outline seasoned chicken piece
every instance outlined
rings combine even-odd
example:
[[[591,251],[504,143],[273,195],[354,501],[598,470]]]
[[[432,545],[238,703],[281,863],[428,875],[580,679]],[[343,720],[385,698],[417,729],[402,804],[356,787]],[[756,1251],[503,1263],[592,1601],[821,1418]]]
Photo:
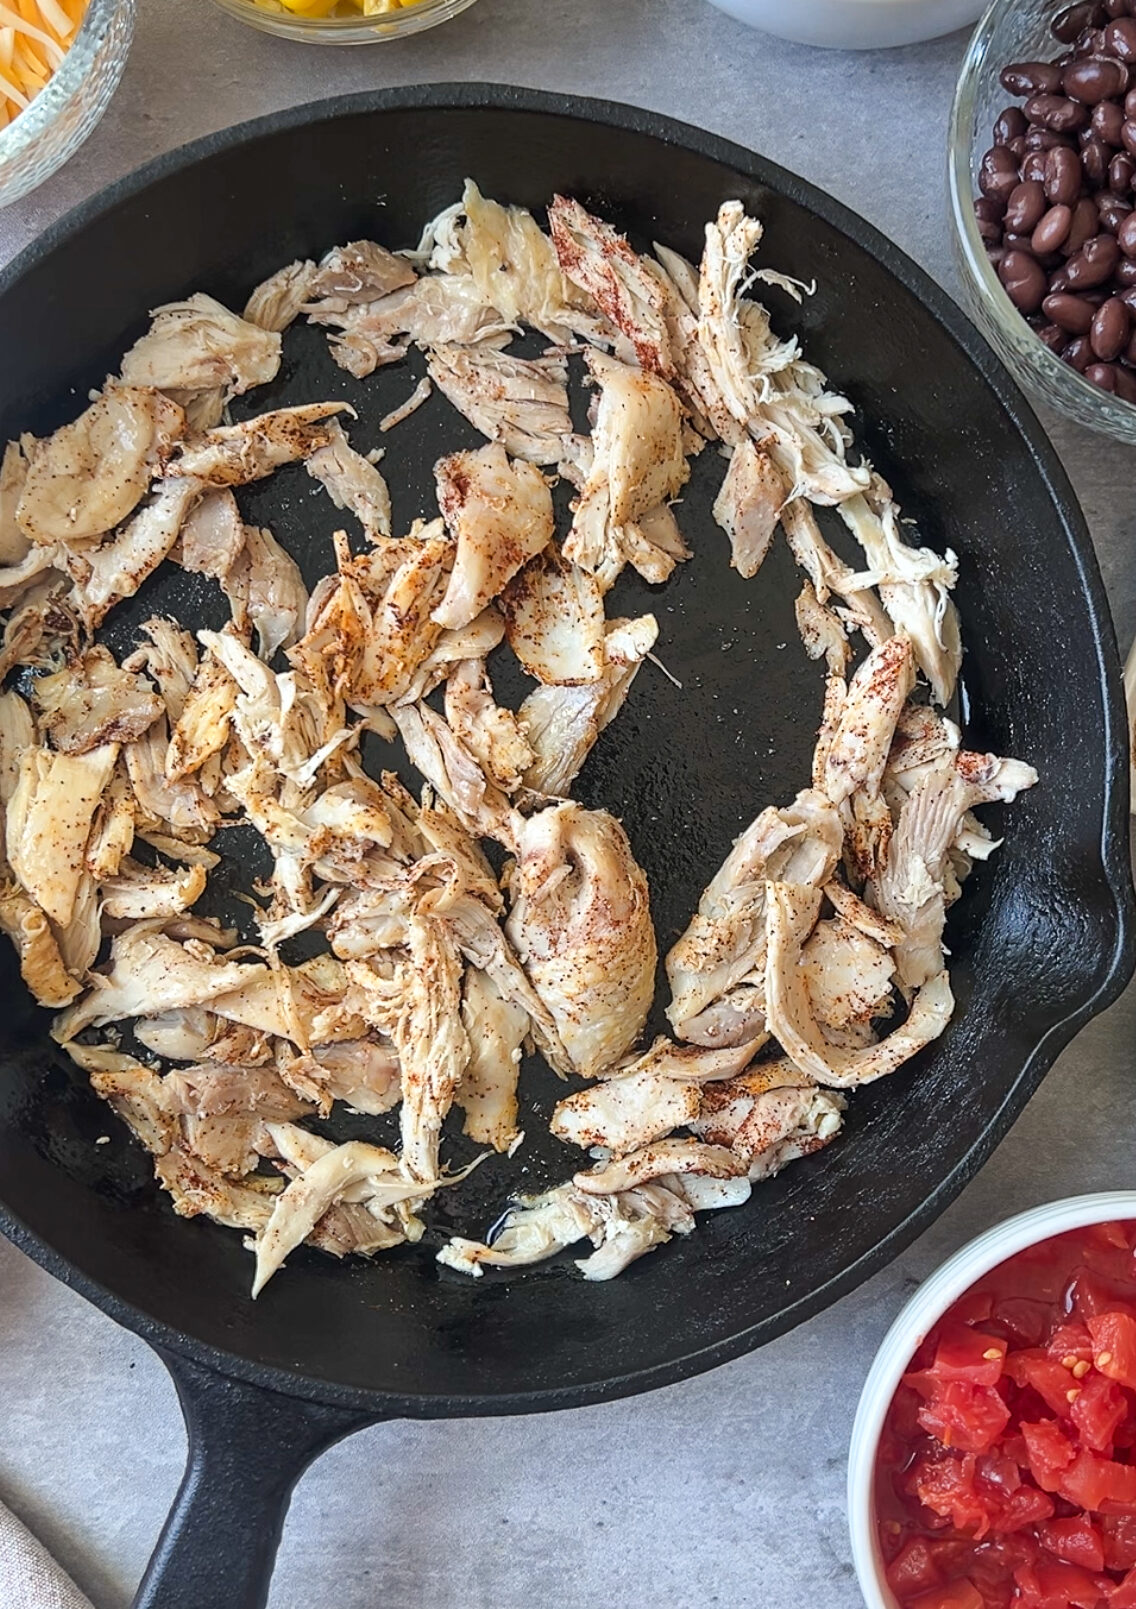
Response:
[[[410,341],[424,350],[452,343],[464,345],[505,344],[513,332],[491,305],[485,304],[470,275],[429,276],[371,302],[343,307],[335,296],[307,307],[310,322],[334,326],[340,332],[329,337],[330,354],[340,366],[362,380],[378,366],[402,359]]]
[[[855,575],[834,552],[823,536],[811,505],[802,498],[793,498],[781,508],[781,524],[794,557],[809,579],[819,604],[826,605],[834,593],[842,600],[836,611],[846,627],[860,630],[871,647],[878,646],[892,635],[893,629],[890,619],[873,591],[863,585],[863,577]]]
[[[590,297],[563,275],[553,245],[525,208],[503,206],[483,196],[472,180],[466,180],[460,208],[451,209],[426,230],[436,236],[430,265],[450,273],[468,273],[485,301],[495,308],[505,323],[531,325],[559,344],[579,335],[588,340],[604,339],[605,328]]]
[[[12,609],[35,590],[56,581],[67,562],[68,554],[61,544],[28,544],[27,550],[19,561],[0,569],[0,608]],[[11,620],[4,637],[11,629]],[[19,533],[26,545],[28,540]]]
[[[207,1004],[268,976],[268,967],[204,958],[199,950],[193,951],[146,924],[136,924],[113,939],[110,973],[96,975],[88,995],[56,1020],[51,1031],[58,1042],[65,1045],[86,1028],[135,1017],[152,1017],[177,1008]]]
[[[53,1009],[69,1005],[81,991],[83,985],[67,970],[49,919],[31,897],[17,884],[7,878],[0,878],[0,926],[11,940],[17,951],[23,981],[39,1004]]]
[[[124,746],[123,755],[134,796],[142,816],[149,818],[146,832],[140,835],[152,837],[151,828],[161,831],[163,823],[170,828],[170,837],[192,840],[196,835],[199,841],[211,835],[220,821],[220,813],[213,801],[207,797],[194,778],[187,776],[170,783],[165,770],[170,742],[168,723],[164,717],[152,725],[143,737]]]
[[[670,1078],[648,1069],[610,1077],[561,1101],[555,1108],[550,1123],[551,1132],[562,1141],[588,1149],[598,1146],[619,1157],[659,1139],[693,1120],[700,1111],[699,1085]]]
[[[229,739],[231,718],[237,702],[238,686],[228,669],[211,653],[207,652],[200,661],[194,681],[170,738],[165,764],[165,774],[172,784],[200,769],[210,756],[222,752]]]
[[[209,1054],[215,1039],[227,1025],[205,1007],[175,1008],[152,1018],[136,1019],[133,1025],[134,1034],[139,1043],[157,1055],[177,1061],[193,1062]]]
[[[445,702],[446,720],[458,741],[465,746],[489,779],[507,792],[514,792],[535,759],[523,727],[514,713],[496,704],[483,660],[470,660],[457,664],[446,685]]]
[[[80,755],[108,743],[130,742],[143,735],[165,708],[143,676],[120,669],[107,649],[95,644],[62,670],[37,679],[32,690],[39,709],[42,729],[57,751]]]
[[[131,514],[154,477],[161,474],[175,442],[182,436],[186,422],[180,407],[152,390],[111,383],[79,418],[34,446],[14,518],[26,537],[37,543],[75,543],[103,536]]]
[[[821,1084],[847,1088],[873,1081],[894,1071],[945,1030],[955,1005],[946,970],[933,975],[915,994],[907,1020],[880,1041],[857,1048],[842,1048],[827,1040],[815,1017],[802,960],[804,943],[815,924],[820,902],[819,892],[783,883],[771,883],[766,904],[767,946],[765,973],[766,1010],[769,1027],[794,1065]]]
[[[785,1059],[758,1066],[732,1080],[709,1084],[700,1091],[701,1111],[689,1126],[704,1142],[727,1147],[745,1161],[751,1182],[771,1177],[789,1162],[818,1151],[835,1137],[842,1123],[844,1098],[819,1088]]]
[[[770,271],[750,271],[749,260],[763,234],[761,223],[747,216],[739,201],[724,203],[715,222],[708,224],[699,280],[699,337],[708,366],[733,417],[760,442],[781,475],[789,498],[805,496],[817,503],[836,503],[865,489],[870,479],[867,467],[850,468],[845,459],[847,435],[840,416],[851,407],[845,399],[826,392],[823,374],[800,359],[796,339],[778,343],[771,333],[768,314],[759,303],[743,299],[742,292],[754,278],[771,278]]]
[[[491,1145],[497,1152],[506,1152],[518,1140],[516,1091],[524,1040],[531,1026],[526,1010],[505,998],[488,975],[473,966],[466,969],[462,995],[462,1017],[471,1053],[455,1099],[465,1112],[464,1132],[477,1143]]]
[[[145,671],[156,683],[171,721],[177,722],[197,673],[198,657],[193,635],[177,627],[172,621],[155,616],[144,622],[139,629],[146,642],[123,662],[123,670]]]
[[[600,680],[577,686],[541,686],[525,699],[519,715],[535,757],[523,780],[530,789],[553,796],[566,796],[593,745],[623,706],[637,672],[656,642],[658,627],[654,615],[646,615],[634,620],[615,619],[605,622],[604,669]]]
[[[590,296],[614,326],[632,343],[640,368],[668,379],[675,373],[666,321],[666,295],[659,281],[615,228],[588,213],[579,203],[557,194],[549,207],[550,232],[560,266],[566,278]]]
[[[810,580],[806,578],[802,584],[802,589],[795,602],[795,615],[799,632],[808,657],[815,660],[825,657],[830,678],[841,678],[840,701],[844,698],[843,678],[851,652],[845,627],[836,613],[818,600],[815,590]],[[826,733],[826,745],[831,742],[831,733]]]
[[[200,866],[190,866],[177,873],[160,867],[146,867],[128,858],[123,859],[117,874],[104,880],[101,888],[104,915],[111,918],[134,919],[172,916],[188,910],[206,889],[206,871]]]
[[[838,917],[831,920],[820,921],[803,947],[802,960],[806,986],[815,1016],[822,1026],[842,1029],[890,1013],[895,963],[887,948]]]
[[[28,463],[20,441],[9,441],[0,460],[0,567],[16,567],[28,554],[31,544],[29,538],[20,527],[16,515],[27,477]]]
[[[162,1080],[154,1070],[128,1055],[104,1045],[68,1044],[64,1047],[73,1061],[88,1074],[91,1086],[100,1097],[107,1101],[151,1154],[160,1157],[169,1151],[177,1135],[177,1117]]]
[[[620,1158],[601,1162],[596,1167],[575,1174],[572,1183],[587,1194],[604,1195],[617,1194],[646,1184],[665,1176],[692,1173],[725,1180],[745,1174],[747,1163],[730,1149],[685,1137],[659,1139]]]
[[[219,488],[244,485],[266,477],[282,466],[307,457],[329,444],[333,434],[327,421],[339,412],[350,411],[347,404],[328,402],[280,409],[262,414],[237,424],[209,430],[190,444],[184,444],[166,467],[169,476],[191,477],[205,486]]]
[[[305,304],[313,296],[317,273],[316,264],[310,260],[297,260],[274,273],[257,287],[250,296],[243,313],[243,320],[264,330],[280,334],[294,322]]]
[[[605,671],[603,594],[595,577],[564,558],[552,542],[511,579],[500,598],[509,643],[526,672],[542,683],[570,686],[599,682]]]
[[[85,853],[85,867],[97,884],[116,875],[123,859],[131,850],[135,835],[135,801],[124,763],[120,760],[97,808]]]
[[[858,790],[871,797],[878,795],[897,720],[914,685],[915,676],[911,641],[901,632],[873,650],[854,673],[843,702],[836,727],[828,744],[821,789],[837,807]]]
[[[214,490],[206,493],[191,511],[182,525],[180,563],[185,570],[208,575],[221,581],[228,576],[240,557],[245,545],[245,530],[235,498],[229,490]]]
[[[484,1265],[516,1267],[540,1262],[582,1239],[590,1238],[597,1250],[576,1265],[588,1280],[604,1280],[615,1276],[633,1260],[670,1239],[673,1233],[687,1234],[696,1226],[689,1204],[675,1192],[657,1184],[618,1195],[590,1195],[569,1182],[537,1197],[524,1198],[509,1212],[491,1246],[454,1236],[438,1254],[438,1261],[457,1271],[480,1278]]]
[[[271,1067],[239,1065],[211,1061],[171,1071],[163,1080],[163,1091],[171,1106],[183,1116],[201,1119],[254,1114],[267,1121],[288,1122],[311,1111],[308,1103],[300,1100]]]
[[[470,1056],[469,1040],[461,1016],[461,956],[442,923],[432,918],[412,916],[407,923],[407,949],[405,958],[396,961],[391,979],[382,978],[363,962],[348,963],[348,974],[366,990],[369,1021],[391,1039],[399,1058],[402,1080],[401,1132],[403,1166],[410,1178],[433,1185],[439,1178],[439,1149],[441,1125],[453,1101]]]
[[[401,1083],[398,1057],[392,1046],[371,1035],[367,1037],[311,1046],[300,1069],[299,1058],[282,1060],[281,1075],[293,1088],[303,1088],[307,1098],[329,1108],[332,1100],[342,1101],[354,1111],[368,1115],[380,1115],[392,1109],[401,1098]]]
[[[949,595],[957,580],[957,558],[949,549],[943,557],[926,548],[914,548],[903,541],[899,531],[899,511],[887,485],[874,476],[868,493],[841,504],[840,514],[865,552],[869,568],[867,579],[879,589],[880,598],[897,630],[909,635],[919,667],[930,683],[934,699],[945,706],[953,696],[962,654],[958,613]]]
[[[156,482],[152,495],[114,537],[97,548],[76,556],[69,566],[75,582],[70,601],[92,631],[119,601],[132,596],[170,553],[200,489],[196,480],[173,477]]]
[[[18,881],[54,922],[65,928],[71,918],[84,870],[84,855],[94,813],[113,771],[119,753],[117,744],[108,744],[82,754],[60,754],[41,747],[32,747],[21,754],[18,782],[7,805],[5,835],[7,857]]]
[[[713,506],[713,517],[726,533],[731,543],[731,565],[747,580],[756,574],[771,545],[785,498],[786,485],[767,453],[751,440],[745,439],[733,449],[725,479]]]
[[[652,998],[657,950],[650,915],[646,878],[636,862],[623,829],[612,816],[565,801],[516,824],[517,860],[509,878],[513,905],[505,930],[532,984],[550,1012],[572,1063],[583,1076],[592,1077],[619,1060],[641,1033]]]
[[[690,472],[683,446],[681,407],[672,388],[656,375],[626,365],[597,351],[585,354],[590,373],[601,389],[591,441],[593,450],[591,466],[575,507],[572,529],[564,545],[565,556],[592,573],[599,573],[609,587],[627,557],[650,580],[663,579],[673,566],[673,554],[669,566],[647,575],[652,566],[639,551],[634,530],[625,545],[623,529],[637,527],[639,539],[656,548],[642,522],[680,491]]]
[[[335,506],[356,514],[368,539],[391,536],[391,501],[386,481],[374,462],[355,451],[350,445],[338,421],[332,424],[329,444],[312,454],[306,461],[307,474],[322,483]]]
[[[895,949],[902,939],[902,930],[898,924],[889,920],[863,901],[842,883],[835,878],[824,886],[823,892],[837,914],[847,924],[885,949]]]
[[[397,255],[372,241],[362,240],[331,249],[321,261],[310,286],[309,301],[333,301],[341,308],[373,302],[414,283],[417,274],[405,257]]]
[[[324,953],[294,967],[247,967],[234,985],[207,1001],[215,1014],[252,1031],[290,1040],[302,1050],[366,1037],[368,1025],[361,1013],[364,1002],[361,992],[351,989],[345,967],[333,956]]]
[[[839,817],[828,799],[814,790],[804,790],[788,809],[767,808],[743,833],[704,892],[692,922],[666,958],[666,967],[673,998],[666,1014],[679,1038],[707,1045],[738,1043],[752,1038],[765,1027],[760,997],[743,996],[746,1011],[707,1014],[753,976],[760,982],[765,946],[765,914],[767,883],[771,878],[818,888],[829,881],[840,856],[842,835]]]
[[[540,471],[527,463],[510,461],[501,446],[488,446],[475,452],[460,452],[440,461],[436,467],[439,507],[458,548],[445,595],[430,617],[439,625],[452,631],[469,625],[523,565],[546,547],[554,532],[554,518],[548,485]]]
[[[699,340],[699,305],[698,272],[689,261],[655,241],[656,260],[644,259],[645,266],[661,287],[663,294],[663,314],[669,342],[669,354],[674,370],[671,380],[683,401],[693,427],[706,442],[719,437],[725,446],[732,447],[746,440],[746,429],[732,416]]]
[[[0,692],[0,803],[6,807],[16,788],[20,774],[21,755],[26,750],[34,747],[37,741],[37,724],[27,703],[16,691],[8,689]]]
[[[901,807],[885,863],[867,892],[867,901],[901,929],[903,936],[896,949],[897,976],[905,989],[917,988],[931,980],[943,965],[942,937],[946,910],[949,854],[961,831],[967,812],[980,804],[1000,800],[1008,802],[1037,782],[1037,771],[1022,762],[966,752],[947,755],[914,784]]]
[[[466,627],[458,631],[442,632],[428,655],[416,669],[405,692],[397,702],[416,703],[424,699],[451,674],[453,666],[466,660],[483,660],[504,639],[504,620],[495,607],[489,605]]]
[[[299,638],[308,606],[308,594],[298,565],[266,527],[245,526],[245,548],[223,582],[238,633],[246,636],[250,627],[256,630],[259,653],[266,662],[271,660],[279,649],[291,647]]]
[[[187,405],[190,393],[220,391],[222,403],[276,377],[280,365],[281,345],[280,335],[241,318],[210,297],[197,292],[184,301],[165,305],[153,311],[151,329],[126,353],[122,365],[122,380],[130,385],[150,387],[173,395],[177,401]]]
[[[434,388],[431,379],[427,375],[422,377],[404,402],[385,414],[379,422],[379,431],[385,434],[416,412],[431,396]]]
[[[671,1081],[697,1084],[734,1078],[746,1068],[769,1037],[762,1032],[753,1039],[733,1046],[710,1048],[687,1044],[678,1044],[660,1035],[646,1051],[612,1068],[606,1076],[616,1078],[647,1073]]]
[[[269,1221],[278,1182],[253,1176],[240,1182],[228,1179],[219,1171],[191,1154],[184,1145],[175,1144],[155,1162],[155,1174],[162,1187],[170,1194],[173,1210],[182,1217],[206,1216],[222,1225],[254,1234],[261,1232]]]
[[[563,458],[573,433],[567,391],[568,368],[563,358],[522,359],[488,346],[440,345],[430,353],[427,366],[431,380],[461,414],[491,442],[499,443],[511,456],[539,465],[555,464]]]

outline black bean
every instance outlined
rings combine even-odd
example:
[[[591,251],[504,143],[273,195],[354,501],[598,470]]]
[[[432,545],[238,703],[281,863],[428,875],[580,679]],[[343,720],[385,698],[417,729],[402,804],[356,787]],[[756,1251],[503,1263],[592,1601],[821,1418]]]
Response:
[[[1111,363],[1096,362],[1088,365],[1083,371],[1086,379],[1099,388],[1108,392],[1114,391],[1116,384],[1116,371]]]
[[[1010,93],[1016,96],[1025,96],[1056,93],[1061,87],[1062,70],[1056,64],[1039,61],[1030,61],[1007,65],[1000,74],[1000,83]]]
[[[981,221],[1000,223],[1005,213],[1005,205],[992,198],[986,197],[978,197],[974,203],[975,216]]]
[[[1082,173],[1081,163],[1074,152],[1059,147],[1045,153],[1044,181],[1045,195],[1050,202],[1072,205],[1080,193]]]
[[[1128,217],[1123,220],[1117,233],[1117,241],[1126,258],[1136,259],[1136,215],[1129,213]]]
[[[1024,110],[1026,115],[1032,123],[1051,132],[1062,134],[1074,133],[1088,125],[1090,115],[1086,105],[1062,95],[1051,93],[1036,93],[1026,102]],[[1065,71],[1070,72],[1076,70],[1071,67]]]
[[[1049,280],[1049,290],[1051,294],[1065,294],[1068,290],[1068,281],[1064,265],[1050,275]]]
[[[1035,255],[1042,256],[1057,252],[1067,239],[1072,222],[1073,213],[1069,206],[1059,204],[1048,209],[1036,225],[1031,235],[1031,246]]]
[[[1110,162],[1107,175],[1108,188],[1115,193],[1122,194],[1131,187],[1133,177],[1136,176],[1136,160],[1126,153],[1120,152]]]
[[[999,275],[1012,302],[1021,312],[1032,313],[1039,308],[1046,293],[1046,280],[1044,271],[1032,256],[1020,249],[1009,249],[1000,264]]]
[[[1019,182],[1017,166],[1011,154],[1003,147],[993,147],[983,155],[979,170],[979,187],[985,196],[1006,201]]]
[[[1128,87],[1128,73],[1125,64],[1110,57],[1089,56],[1066,67],[1062,73],[1062,88],[1066,96],[1086,106],[1095,107],[1098,103],[1124,95]],[[1054,123],[1045,126],[1063,127],[1080,125]],[[1045,118],[1037,118],[1044,124]],[[1034,100],[1045,98],[1038,96]]]
[[[987,258],[997,273],[1006,254],[1006,248],[1001,244],[994,245],[986,243],[985,248]]]
[[[1095,356],[1103,362],[1111,363],[1117,359],[1128,344],[1130,329],[1130,318],[1129,309],[1119,297],[1113,296],[1103,302],[1094,315],[1090,331],[1090,340]]]
[[[1093,186],[1099,186],[1104,183],[1112,153],[1110,148],[1094,137],[1085,147],[1081,154],[1081,165],[1087,181]]]
[[[1036,181],[1020,182],[1008,197],[1005,218],[1005,228],[1008,232],[1020,234],[1032,233],[1046,211],[1046,196],[1043,183]],[[1062,240],[1069,231],[1066,227]]]
[[[1051,24],[1051,32],[1061,43],[1071,43],[1086,26],[1100,25],[1106,14],[1104,7],[1089,0],[1082,0],[1082,3],[1071,5],[1060,12]]]
[[[1130,404],[1136,403],[1136,376],[1117,366],[1114,371],[1115,387],[1116,394],[1124,401]]]
[[[1067,345],[1062,354],[1063,360],[1081,373],[1093,360],[1091,345],[1087,336],[1082,336],[1074,339]]]
[[[1083,197],[1076,204],[1073,211],[1073,219],[1069,235],[1063,249],[1068,257],[1080,251],[1084,244],[1098,232],[1099,217],[1094,201],[1089,197]]]
[[[1067,342],[1069,336],[1058,326],[1051,323],[1043,323],[1036,331],[1043,343],[1056,353],[1060,354]]]
[[[1126,288],[1132,287],[1136,288],[1136,259],[1131,259],[1123,255],[1114,272],[1114,276],[1118,284]]]
[[[1136,314],[1136,286],[1124,289],[1119,292],[1120,299],[1129,307],[1130,313]]]
[[[1100,28],[1091,27],[1083,30],[1073,43],[1072,54],[1074,60],[1100,54],[1102,48],[1103,32]]]
[[[1019,251],[1031,256],[1034,255],[1032,245],[1032,231],[1030,234],[1018,233],[1004,233],[1002,242],[1009,251]]]
[[[1091,116],[1091,126],[1094,136],[1113,148],[1121,146],[1121,129],[1125,120],[1122,106],[1115,100],[1105,100],[1094,107]]]
[[[1123,355],[1123,360],[1129,363],[1136,363],[1136,328],[1134,328],[1126,348]],[[1132,312],[1131,306],[1129,311]]]
[[[1011,141],[1024,135],[1028,127],[1028,122],[1022,110],[1016,106],[1007,106],[999,115],[993,126],[994,145],[1009,145]]]
[[[1111,277],[1121,254],[1116,240],[1110,234],[1099,234],[1085,243],[1080,252],[1069,260],[1066,265],[1070,288],[1077,290],[1089,290],[1101,285]]]
[[[1136,121],[1126,115],[1126,120],[1122,127],[1121,134],[1122,147],[1130,154],[1136,156]]]
[[[1103,0],[1106,13],[1110,19],[1120,18],[1128,15],[1128,0]]]
[[[1023,138],[1026,151],[1046,151],[1061,145],[1075,151],[1077,144],[1074,135],[1058,133],[1052,130],[1038,126],[1031,126]],[[1091,128],[1087,126],[1085,132],[1086,138],[1092,138]]]
[[[1136,19],[1126,15],[1108,24],[1104,31],[1103,40],[1103,49],[1110,55],[1125,63],[1136,62]]]
[[[1046,162],[1049,152],[1042,150],[1029,150],[1021,161],[1020,174],[1022,180],[1044,179],[1046,170]],[[1081,169],[1078,162],[1078,175]],[[1010,147],[1005,148],[1008,152]]]
[[[1087,334],[1093,321],[1093,309],[1080,297],[1063,292],[1049,294],[1043,301],[1042,310],[1050,321],[1056,324],[1071,335]]]

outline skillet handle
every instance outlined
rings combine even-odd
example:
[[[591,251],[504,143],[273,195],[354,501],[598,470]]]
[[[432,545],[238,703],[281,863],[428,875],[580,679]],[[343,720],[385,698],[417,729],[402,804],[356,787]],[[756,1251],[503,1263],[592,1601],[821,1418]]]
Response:
[[[173,1378],[186,1424],[189,1445],[186,1469],[178,1492],[133,1603],[135,1609],[263,1609],[267,1602],[272,1570],[293,1488],[308,1465],[336,1441],[379,1420],[381,1416],[305,1401],[228,1377],[156,1347]]]

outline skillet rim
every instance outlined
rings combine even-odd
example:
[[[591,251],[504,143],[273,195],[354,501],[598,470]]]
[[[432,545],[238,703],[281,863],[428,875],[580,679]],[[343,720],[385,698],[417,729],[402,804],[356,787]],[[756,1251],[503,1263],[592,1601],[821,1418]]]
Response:
[[[261,1363],[204,1342],[144,1313],[55,1250],[5,1204],[0,1183],[0,1232],[55,1277],[153,1346],[239,1381],[289,1397],[372,1413],[375,1417],[438,1418],[556,1411],[618,1398],[677,1382],[738,1358],[822,1311],[889,1263],[946,1209],[1004,1136],[1062,1050],[1083,1026],[1116,999],[1136,968],[1136,903],[1128,847],[1128,738],[1115,629],[1088,526],[1055,449],[1012,376],[945,290],[875,226],[810,183],[742,145],[662,114],[610,100],[486,82],[460,83],[442,81],[338,95],[289,107],[222,129],[165,152],[69,210],[0,270],[0,297],[56,250],[121,203],[209,157],[281,131],[347,116],[388,111],[478,109],[546,114],[648,136],[736,170],[800,205],[853,240],[919,300],[965,355],[1004,409],[1023,442],[1062,522],[1089,611],[1103,704],[1105,773],[1099,861],[1112,902],[1113,947],[1091,996],[1050,1028],[1026,1058],[1008,1094],[978,1140],[919,1206],[848,1268],[776,1315],[668,1362],[573,1386],[503,1393],[392,1393],[340,1384]]]

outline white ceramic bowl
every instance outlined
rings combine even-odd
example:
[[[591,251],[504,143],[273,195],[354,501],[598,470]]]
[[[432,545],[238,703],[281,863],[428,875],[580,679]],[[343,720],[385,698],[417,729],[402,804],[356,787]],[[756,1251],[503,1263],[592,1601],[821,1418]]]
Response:
[[[974,23],[983,9],[986,0],[710,0],[715,5],[748,25],[796,42],[833,48],[862,49],[904,45],[934,38]]]
[[[896,1601],[886,1582],[875,1522],[874,1475],[878,1445],[888,1408],[918,1346],[941,1315],[983,1275],[1023,1249],[1067,1231],[1095,1223],[1136,1218],[1136,1191],[1118,1191],[1070,1198],[1030,1209],[993,1228],[959,1250],[923,1283],[901,1312],[879,1348],[860,1397],[851,1438],[848,1471],[848,1515],[854,1566],[867,1609],[896,1609]]]

